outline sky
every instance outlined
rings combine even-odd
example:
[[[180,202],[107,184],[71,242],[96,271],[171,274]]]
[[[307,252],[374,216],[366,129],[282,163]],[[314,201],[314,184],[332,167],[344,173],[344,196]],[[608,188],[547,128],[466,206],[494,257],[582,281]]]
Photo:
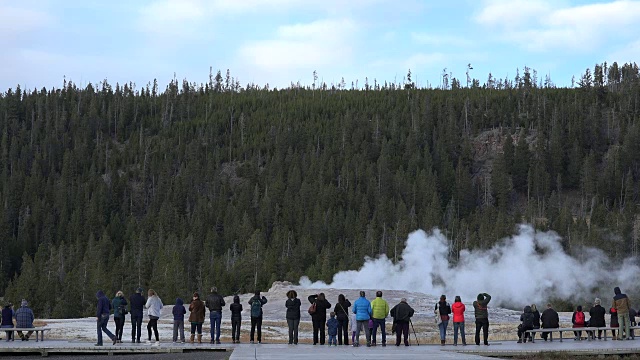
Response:
[[[640,62],[640,0],[593,0],[458,0],[438,1],[416,0],[39,0],[0,0],[0,93],[19,85],[24,89],[61,87],[65,78],[81,86],[106,80],[113,84],[134,82],[138,89],[157,79],[162,88],[173,78],[199,84],[207,82],[210,67],[224,75],[227,68],[243,87],[249,83],[281,88],[297,82],[311,86],[315,70],[318,77],[317,83],[339,84],[343,77],[348,88],[353,81],[363,88],[367,77],[369,83],[402,82],[410,69],[414,83],[421,87],[439,87],[444,69],[465,86],[467,66],[471,64],[470,76],[485,83],[490,72],[496,78],[512,78],[526,66],[537,71],[539,80],[548,75],[557,86],[571,86],[572,75],[578,77],[587,69],[604,62]]]

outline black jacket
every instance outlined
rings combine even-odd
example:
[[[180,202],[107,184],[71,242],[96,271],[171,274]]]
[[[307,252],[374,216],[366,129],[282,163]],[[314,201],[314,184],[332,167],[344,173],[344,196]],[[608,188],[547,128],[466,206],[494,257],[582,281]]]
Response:
[[[520,321],[522,322],[522,328],[526,330],[529,329],[533,329],[534,315],[531,310],[531,306],[526,306],[523,313],[520,317]]]
[[[143,317],[144,306],[146,302],[145,297],[138,293],[134,293],[136,294],[131,295],[129,300],[130,308],[130,312],[132,316],[141,317]]]
[[[411,317],[414,315],[414,309],[410,307],[407,303],[401,302],[394,306],[390,311],[390,315],[394,318],[394,322],[398,322],[403,323],[409,322]]]
[[[534,311],[532,311],[533,317],[533,328],[535,329],[539,329],[540,327],[540,313],[537,309]]]
[[[544,310],[540,318],[542,323],[541,322],[542,328],[559,328],[559,318],[558,314],[554,309],[550,308]]]
[[[589,311],[590,318],[589,321],[589,326],[592,327],[606,327],[605,317],[606,311],[603,307],[599,305],[594,305]]]
[[[299,320],[301,317],[300,311],[301,303],[300,299],[296,298],[292,299],[287,299],[285,305],[287,310],[286,313],[286,319],[289,320]]]
[[[317,295],[310,295],[308,298],[310,304],[316,303],[316,309],[315,313],[311,315],[312,319],[315,320],[326,320],[326,310],[331,309],[331,305],[326,299],[324,300],[319,300],[317,299]]]
[[[344,299],[346,300],[343,302],[339,302],[335,305],[334,310],[337,319],[342,321],[349,318],[349,309],[352,305],[348,299]]]
[[[232,320],[236,319],[241,320],[241,313],[243,309],[243,308],[238,299],[238,303],[234,301],[232,304],[230,304],[229,308],[231,312],[231,318]]]
[[[206,306],[209,310],[211,312],[221,312],[224,306],[226,305],[223,297],[216,292],[209,294],[206,299]]]

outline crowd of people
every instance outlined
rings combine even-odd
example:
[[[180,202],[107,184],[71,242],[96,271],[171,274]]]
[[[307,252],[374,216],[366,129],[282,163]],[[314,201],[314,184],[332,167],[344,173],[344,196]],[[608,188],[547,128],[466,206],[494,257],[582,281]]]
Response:
[[[313,345],[345,345],[360,346],[360,334],[364,332],[366,347],[376,346],[379,328],[381,346],[387,346],[387,317],[392,317],[391,330],[395,337],[395,346],[409,346],[411,319],[415,312],[404,297],[392,308],[383,297],[382,291],[377,291],[374,300],[368,300],[364,291],[360,291],[359,298],[352,303],[341,293],[334,307],[321,292],[308,296],[309,307],[307,311],[312,320],[313,334]],[[110,301],[104,292],[97,291],[97,346],[103,346],[103,332],[114,344],[121,343],[126,315],[131,314],[131,343],[141,343],[141,330],[145,309],[147,317],[147,343],[160,344],[158,324],[164,304],[154,289],[149,289],[145,300],[143,288],[137,288],[127,301],[122,291],[118,291]],[[212,287],[204,302],[198,292],[194,292],[189,305],[190,343],[202,343],[202,330],[208,308],[211,326],[210,344],[220,344],[222,312],[226,306],[224,297],[219,294],[216,287]],[[445,346],[449,321],[453,321],[453,345],[457,347],[459,338],[463,346],[467,345],[465,330],[465,307],[460,296],[455,296],[453,305],[448,303],[446,296],[442,294],[434,309],[434,320],[439,330],[440,344]],[[636,311],[631,308],[628,296],[616,286],[611,308],[609,310],[612,335],[615,340],[617,327],[617,340],[633,338],[633,330],[629,328],[635,325]],[[559,316],[550,303],[541,314],[534,303],[524,307],[517,330],[518,344],[534,338],[527,330],[559,328]],[[572,316],[575,339],[582,340],[582,328],[606,327],[605,315],[607,311],[601,306],[601,299],[596,298],[588,313],[590,318],[586,320],[582,306],[578,306]],[[0,328],[33,328],[34,315],[26,300],[22,300],[20,308],[14,312],[13,304],[7,303],[2,310],[2,320]],[[483,344],[488,346],[488,306],[492,296],[481,292],[473,303],[475,323],[475,344]],[[297,345],[302,304],[295,290],[288,290],[285,303],[289,345]],[[262,343],[261,331],[264,305],[269,301],[257,291],[248,301],[250,318],[250,343]],[[182,298],[177,298],[172,309],[173,323],[172,342],[186,342],[184,324],[187,312]],[[243,308],[239,296],[235,295],[229,307],[232,329],[232,343],[240,343],[240,332]],[[16,331],[22,341],[28,341],[33,332]],[[115,334],[108,329],[108,323],[112,313],[115,325]],[[587,336],[596,339],[595,331],[587,330]],[[13,331],[7,331],[7,341],[13,340]],[[546,341],[549,333],[543,331],[540,336]],[[601,340],[602,330],[597,330],[597,338]]]
[[[630,305],[629,297],[621,292],[620,287],[615,287],[613,301],[609,310],[610,318],[609,328],[611,328],[612,335],[612,339],[616,339],[616,329],[618,329],[617,336],[617,340],[629,340],[634,337],[633,329],[629,327],[635,326],[637,313]],[[518,327],[517,333],[518,337],[518,343],[525,343],[529,340],[533,340],[534,333],[526,333],[527,330],[541,329],[559,329],[559,316],[550,303],[541,315],[534,304],[524,307],[523,313],[520,317],[521,324]],[[572,328],[578,329],[585,328],[603,328],[607,327],[605,316],[607,312],[605,308],[601,306],[601,299],[595,298],[594,302],[588,311],[589,319],[587,319],[581,305],[578,305],[572,315]],[[582,340],[582,330],[574,330],[574,340]],[[596,338],[595,330],[586,330],[588,338],[592,339]],[[602,339],[602,333],[607,330],[597,329],[597,339]],[[549,332],[542,332],[541,336],[546,342],[548,337]]]

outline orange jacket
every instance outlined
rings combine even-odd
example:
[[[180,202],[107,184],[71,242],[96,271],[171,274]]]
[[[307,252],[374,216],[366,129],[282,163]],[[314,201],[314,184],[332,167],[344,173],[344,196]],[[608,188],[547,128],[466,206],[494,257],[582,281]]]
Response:
[[[464,317],[465,305],[461,302],[454,302],[451,307],[453,314],[453,322],[464,322]]]

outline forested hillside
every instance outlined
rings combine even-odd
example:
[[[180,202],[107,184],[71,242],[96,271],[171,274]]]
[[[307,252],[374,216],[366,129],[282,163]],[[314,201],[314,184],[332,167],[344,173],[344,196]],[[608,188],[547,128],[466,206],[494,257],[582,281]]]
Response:
[[[463,248],[486,248],[513,231],[516,223],[529,222],[541,229],[554,229],[564,237],[564,248],[581,256],[581,245],[597,246],[615,259],[637,254],[640,229],[640,73],[637,64],[613,64],[587,69],[572,88],[556,88],[549,78],[542,80],[528,67],[514,79],[487,79],[484,85],[473,79],[461,87],[460,81],[445,74],[439,89],[417,89],[409,74],[402,84],[322,84],[305,87],[294,84],[285,89],[240,84],[228,74],[211,76],[207,84],[174,81],[162,92],[155,83],[139,88],[132,84],[90,84],[83,88],[67,81],[62,89],[9,89],[0,96],[0,239],[1,291],[9,300],[29,299],[38,317],[74,317],[93,313],[96,290],[132,292],[138,285],[155,288],[166,302],[215,284],[223,294],[267,288],[275,280],[296,280],[302,275],[328,281],[336,271],[359,267],[364,257],[384,254],[397,261],[409,231],[439,227],[450,237],[452,263]]]

